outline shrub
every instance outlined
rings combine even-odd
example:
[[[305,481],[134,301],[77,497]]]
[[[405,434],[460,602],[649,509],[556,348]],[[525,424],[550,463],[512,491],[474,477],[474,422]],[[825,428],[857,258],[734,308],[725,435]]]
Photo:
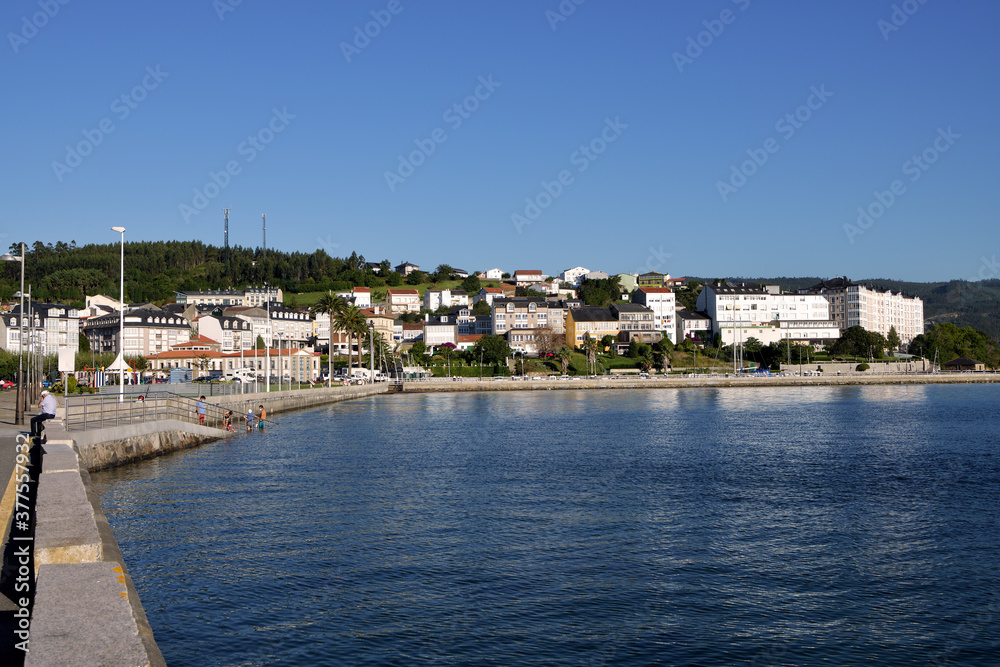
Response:
[[[870,366],[866,363],[862,363],[857,365],[855,370],[859,372],[863,372],[869,370]]]

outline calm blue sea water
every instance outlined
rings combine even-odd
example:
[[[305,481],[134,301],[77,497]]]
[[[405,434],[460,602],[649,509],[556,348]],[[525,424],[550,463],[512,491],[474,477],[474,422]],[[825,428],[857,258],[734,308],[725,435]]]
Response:
[[[381,396],[278,417],[274,428],[93,476],[160,647],[170,665],[649,665],[854,665],[1000,665],[1000,386],[965,386],[678,390]]]

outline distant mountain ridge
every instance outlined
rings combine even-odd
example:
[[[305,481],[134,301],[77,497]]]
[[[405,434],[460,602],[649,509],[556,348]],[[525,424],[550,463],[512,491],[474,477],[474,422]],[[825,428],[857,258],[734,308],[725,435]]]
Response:
[[[892,290],[921,298],[924,303],[925,326],[938,322],[949,322],[961,327],[970,326],[985,333],[994,340],[1000,340],[1000,278],[973,282],[958,280],[925,283],[901,281],[882,278],[851,279],[855,282],[883,290]],[[826,279],[817,277],[726,277],[721,280],[737,283],[778,285],[784,290],[793,291],[810,288]],[[713,281],[716,279],[694,278],[700,282]]]

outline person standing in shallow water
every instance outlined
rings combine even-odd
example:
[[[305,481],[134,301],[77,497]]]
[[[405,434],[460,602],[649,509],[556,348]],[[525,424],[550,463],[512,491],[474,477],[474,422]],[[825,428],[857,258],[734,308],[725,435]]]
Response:
[[[258,406],[259,410],[258,420],[258,427],[263,430],[264,427],[264,422],[266,419],[266,411],[262,404]]]

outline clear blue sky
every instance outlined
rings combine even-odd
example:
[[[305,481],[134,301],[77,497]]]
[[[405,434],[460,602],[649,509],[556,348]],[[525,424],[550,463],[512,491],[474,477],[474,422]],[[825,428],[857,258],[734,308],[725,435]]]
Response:
[[[370,260],[408,261],[430,268],[445,262],[468,270],[538,268],[550,274],[577,265],[614,272],[652,268],[675,275],[814,275],[936,280],[1000,276],[988,261],[1000,252],[996,199],[1000,130],[997,120],[1000,4],[980,0],[910,0],[893,27],[893,2],[865,0],[820,3],[783,1],[637,2],[586,0],[560,21],[558,0],[299,2],[180,0],[167,3],[67,0],[8,0],[0,9],[0,71],[4,83],[0,215],[0,247],[18,241],[114,242],[113,225],[125,226],[130,240],[191,239],[222,245],[222,207],[230,207],[230,243],[253,247],[261,243],[260,213],[268,215],[268,246],[290,251],[325,250],[340,257],[356,250]],[[396,171],[421,141],[435,148],[411,173]],[[374,13],[392,19],[367,42],[354,40]],[[526,216],[526,197],[548,206],[528,224],[515,225],[511,215]],[[768,158],[743,182],[731,172],[754,155]],[[890,206],[859,226],[859,206],[878,213],[877,190]],[[209,186],[204,201],[195,197],[230,162],[237,173],[216,178],[227,187]],[[707,45],[677,65],[691,39]],[[907,163],[927,150],[934,164]],[[797,111],[805,122],[775,124]],[[244,141],[259,135],[261,151]],[[542,182],[559,195],[549,201]],[[602,154],[577,152],[589,144]]]

